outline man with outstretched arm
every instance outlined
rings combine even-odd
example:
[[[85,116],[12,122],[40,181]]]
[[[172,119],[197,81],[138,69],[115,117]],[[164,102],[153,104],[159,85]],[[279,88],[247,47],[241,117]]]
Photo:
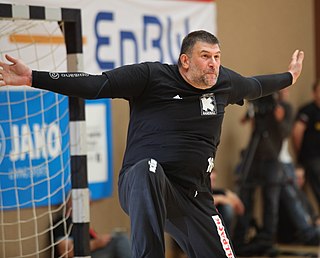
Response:
[[[236,257],[222,220],[213,205],[210,187],[210,174],[214,165],[214,160],[220,137],[225,108],[229,104],[242,104],[244,99],[252,99],[267,95],[295,83],[301,72],[304,53],[298,50],[294,52],[287,72],[283,73],[246,78],[220,64],[221,51],[218,39],[209,32],[201,30],[189,33],[183,40],[177,65],[162,64],[158,62],[148,62],[124,66],[104,72],[100,75],[92,75],[84,73],[52,73],[40,71],[33,71],[18,60],[7,55],[6,57],[11,64],[0,62],[0,86],[9,85],[27,85],[56,92],[67,95],[90,99],[105,98],[123,98],[129,100],[130,110],[130,119],[125,156],[119,178],[119,197],[121,206],[130,217],[131,225],[132,258],[165,258],[164,231],[168,232],[177,242],[190,258],[209,258]]]

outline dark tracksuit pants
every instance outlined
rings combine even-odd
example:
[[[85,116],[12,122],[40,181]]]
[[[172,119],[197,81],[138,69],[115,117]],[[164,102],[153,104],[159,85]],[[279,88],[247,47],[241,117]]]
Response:
[[[120,203],[125,212],[130,216],[131,226],[132,258],[165,258],[165,250],[164,231],[168,232],[177,242],[190,258],[210,258],[235,257],[229,238],[222,221],[213,204],[212,197],[210,192],[198,192],[184,189],[171,183],[168,179],[159,163],[151,159],[144,159],[131,167],[121,174],[119,180],[119,193]]]

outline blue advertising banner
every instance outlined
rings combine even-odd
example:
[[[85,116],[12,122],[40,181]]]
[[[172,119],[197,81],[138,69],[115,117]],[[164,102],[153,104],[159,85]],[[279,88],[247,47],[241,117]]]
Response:
[[[68,98],[61,95],[39,90],[22,90],[20,91],[0,90],[0,112],[1,116],[0,125],[0,204],[1,209],[22,208],[51,204],[59,204],[65,195],[71,188],[70,173],[69,128]]]
[[[100,99],[98,100],[86,100],[86,120],[87,148],[88,170],[88,180],[91,200],[95,200],[112,196],[113,187],[112,144],[112,137],[111,106],[110,99]]]

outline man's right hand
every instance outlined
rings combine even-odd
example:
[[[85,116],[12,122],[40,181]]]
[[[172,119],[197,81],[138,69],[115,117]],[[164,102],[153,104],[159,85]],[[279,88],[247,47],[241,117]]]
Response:
[[[292,80],[292,84],[294,84],[297,80],[301,73],[302,69],[302,65],[304,57],[304,52],[300,50],[297,50],[293,53],[290,64],[289,65],[288,72],[290,72],[291,73],[293,78]]]
[[[32,82],[32,70],[27,66],[20,60],[6,54],[5,56],[6,58],[10,63],[10,64],[0,61],[0,86],[9,86],[7,85],[16,86],[31,86]]]

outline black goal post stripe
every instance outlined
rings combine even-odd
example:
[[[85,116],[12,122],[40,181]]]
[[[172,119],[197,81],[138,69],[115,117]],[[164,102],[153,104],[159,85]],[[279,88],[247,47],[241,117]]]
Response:
[[[89,227],[90,217],[89,198],[89,193],[87,175],[87,164],[85,126],[85,104],[84,100],[79,98],[69,97],[70,134],[71,171],[72,193],[73,230],[74,246],[74,257],[90,257]],[[76,72],[82,70],[82,51],[83,53],[81,18],[81,10],[70,8],[54,8],[42,6],[17,5],[0,3],[0,19],[45,20],[58,22],[63,32],[65,41],[67,56],[67,67],[69,72]]]

